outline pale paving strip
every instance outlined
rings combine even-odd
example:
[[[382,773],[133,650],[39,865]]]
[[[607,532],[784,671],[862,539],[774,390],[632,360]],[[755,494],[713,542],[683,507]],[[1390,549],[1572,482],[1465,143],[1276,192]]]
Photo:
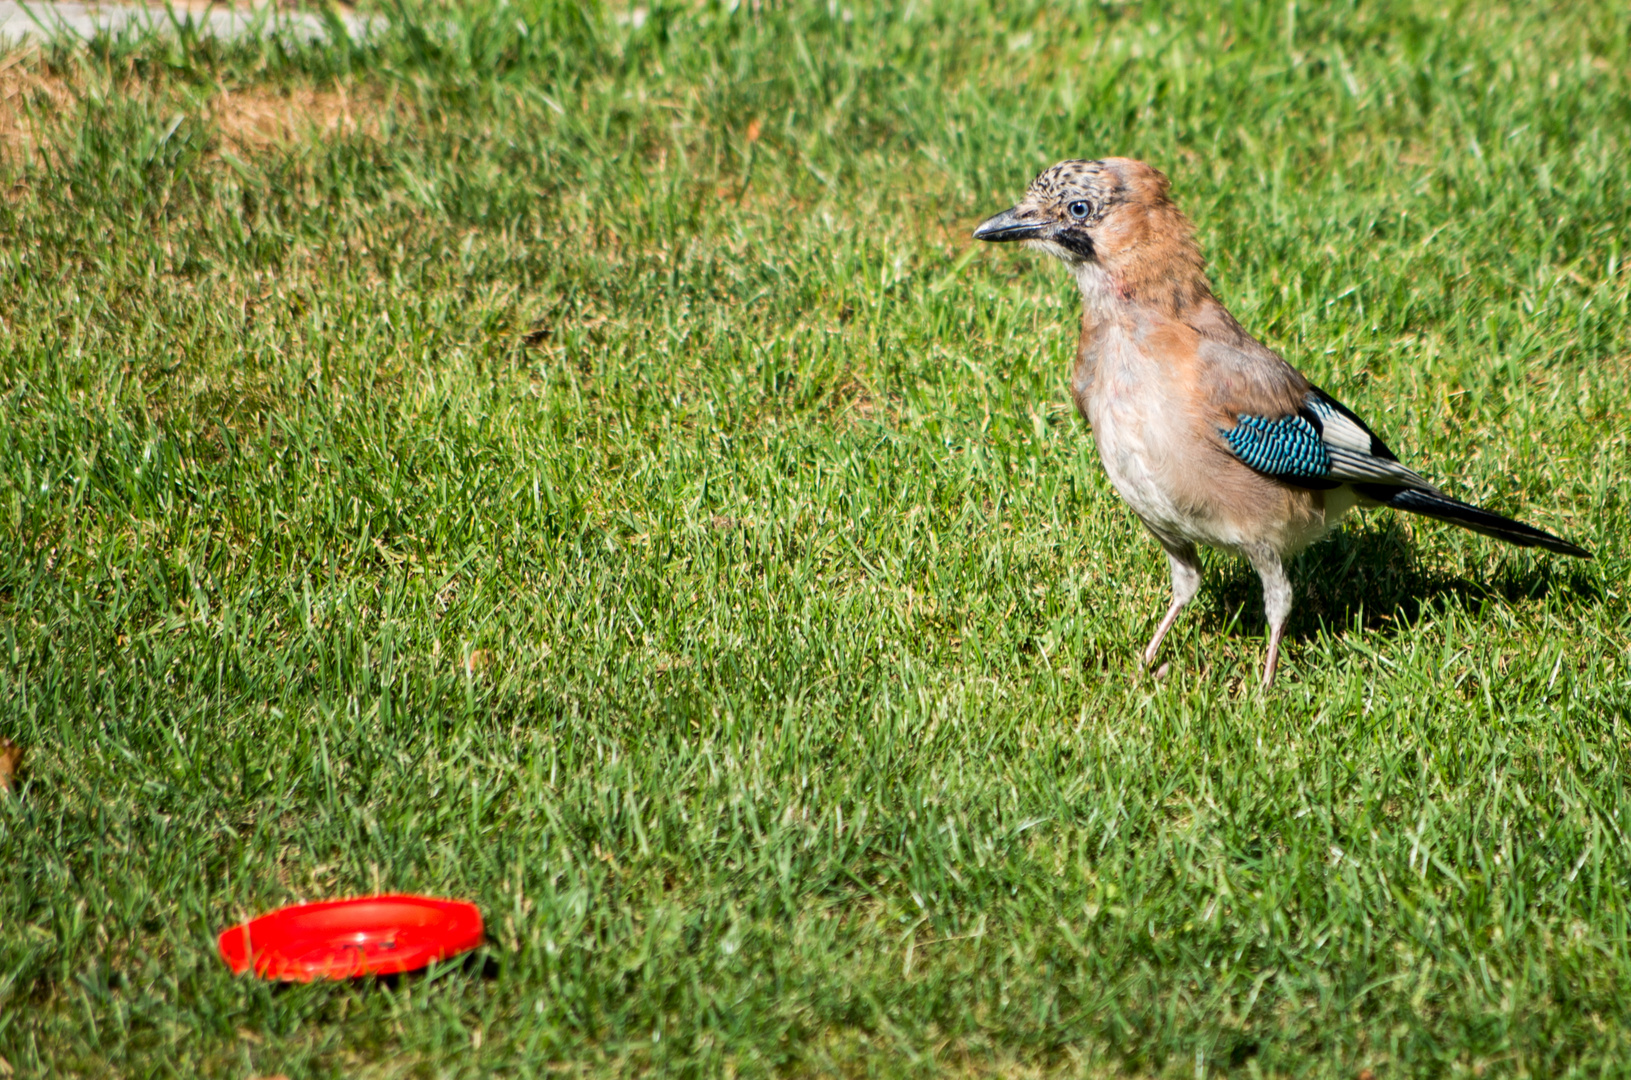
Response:
[[[243,8],[142,5],[92,4],[75,2],[35,3],[0,0],[0,50],[25,40],[47,40],[61,35],[88,39],[99,32],[112,33],[130,28],[144,29],[154,33],[170,33],[190,21],[200,34],[228,38],[254,33],[282,33],[321,39],[328,36],[331,24],[320,15],[309,11],[282,11],[262,6]],[[338,20],[352,38],[359,37],[383,24],[383,20],[340,11]]]

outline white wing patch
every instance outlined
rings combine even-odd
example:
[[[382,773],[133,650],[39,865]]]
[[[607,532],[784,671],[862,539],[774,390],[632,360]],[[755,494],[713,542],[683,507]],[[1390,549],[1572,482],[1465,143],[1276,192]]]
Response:
[[[1391,483],[1427,491],[1437,491],[1434,487],[1414,471],[1387,457],[1378,456],[1372,449],[1378,444],[1371,432],[1341,409],[1317,394],[1310,394],[1305,406],[1320,420],[1321,439],[1325,443],[1330,461],[1328,478],[1346,481]]]
[[[1329,445],[1328,452],[1331,464],[1327,475],[1332,479],[1351,481],[1369,481],[1400,484],[1404,486],[1429,491],[1437,490],[1421,476],[1400,463],[1372,456],[1368,451],[1358,452],[1343,446]]]
[[[1323,441],[1333,449],[1351,450],[1369,458],[1372,444],[1372,434],[1336,410],[1324,407],[1322,402],[1314,408],[1323,426]]]

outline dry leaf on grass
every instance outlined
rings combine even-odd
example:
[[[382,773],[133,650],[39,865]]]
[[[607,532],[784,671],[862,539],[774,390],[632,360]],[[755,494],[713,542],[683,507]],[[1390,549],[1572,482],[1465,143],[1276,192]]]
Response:
[[[12,789],[24,755],[24,748],[7,737],[0,736],[0,790],[8,791]]]

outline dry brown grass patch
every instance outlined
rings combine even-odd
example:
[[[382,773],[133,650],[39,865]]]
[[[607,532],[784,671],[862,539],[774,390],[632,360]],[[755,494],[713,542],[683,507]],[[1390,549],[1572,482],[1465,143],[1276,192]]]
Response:
[[[324,138],[360,135],[377,136],[385,110],[380,101],[370,95],[360,95],[344,86],[321,90],[309,88],[248,88],[223,92],[210,102],[210,115],[225,140],[236,148],[252,151],[293,144],[313,135]]]
[[[38,133],[35,128],[36,120],[42,113],[57,113],[67,108],[72,97],[70,82],[61,75],[38,71],[32,61],[37,60],[37,52],[20,51],[0,60],[0,158],[26,159],[38,143]]]
[[[312,140],[361,135],[378,136],[390,108],[379,93],[336,84],[328,88],[294,87],[247,87],[224,90],[210,98],[203,111],[220,133],[224,148],[247,154]],[[25,162],[45,148],[49,124],[74,108],[76,94],[86,89],[72,73],[48,71],[40,65],[38,51],[25,49],[0,60],[0,161]],[[154,82],[126,78],[113,80],[118,94],[148,98],[189,113],[198,111],[197,99],[185,101],[186,91],[163,80]]]

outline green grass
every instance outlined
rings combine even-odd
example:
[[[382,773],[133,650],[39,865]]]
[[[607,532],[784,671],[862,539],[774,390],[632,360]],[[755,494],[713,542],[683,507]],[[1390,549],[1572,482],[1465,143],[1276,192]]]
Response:
[[[646,14],[484,0],[455,12],[397,7],[377,41],[330,46],[119,39],[3,60],[27,75],[0,170],[0,728],[30,749],[22,787],[0,803],[0,1074],[107,1076],[684,1075],[1593,1076],[1631,1073],[1631,762],[1627,395],[1631,395],[1631,16],[1623,5],[1091,5],[653,5]],[[1056,265],[967,237],[1054,159],[1116,152],[1166,168],[1231,310],[1451,492],[1562,533],[1598,554],[1580,564],[1378,511],[1304,555],[1282,681],[1257,691],[1264,630],[1255,574],[1220,556],[1171,642],[1172,678],[1141,681],[1133,661],[1166,602],[1165,562],[1108,486],[1066,392],[1077,301]],[[489,921],[484,961],[383,984],[279,988],[229,975],[213,933],[274,905],[384,889],[470,897]],[[287,96],[354,119],[244,137],[243,110]]]

